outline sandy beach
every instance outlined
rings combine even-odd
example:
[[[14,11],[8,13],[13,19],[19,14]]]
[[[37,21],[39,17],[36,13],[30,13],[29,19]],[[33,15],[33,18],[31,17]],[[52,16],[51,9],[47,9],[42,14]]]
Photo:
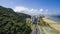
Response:
[[[60,23],[56,21],[52,20],[47,17],[46,17],[42,19],[52,27],[57,30],[60,31]]]

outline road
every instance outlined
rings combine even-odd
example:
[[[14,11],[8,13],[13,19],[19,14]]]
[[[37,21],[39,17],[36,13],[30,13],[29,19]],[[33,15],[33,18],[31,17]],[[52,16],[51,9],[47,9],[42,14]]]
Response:
[[[42,34],[42,33],[41,29],[39,25],[35,25],[33,31],[32,29],[32,34]]]
[[[32,29],[32,33],[30,34],[42,34],[42,31],[39,25],[38,24],[38,20],[33,22],[37,23],[32,25],[35,25],[33,31]]]

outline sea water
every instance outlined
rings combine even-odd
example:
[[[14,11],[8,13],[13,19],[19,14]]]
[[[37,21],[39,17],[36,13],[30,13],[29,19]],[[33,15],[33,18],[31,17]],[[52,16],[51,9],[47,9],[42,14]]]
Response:
[[[58,16],[50,16],[51,19],[60,21],[60,17]]]

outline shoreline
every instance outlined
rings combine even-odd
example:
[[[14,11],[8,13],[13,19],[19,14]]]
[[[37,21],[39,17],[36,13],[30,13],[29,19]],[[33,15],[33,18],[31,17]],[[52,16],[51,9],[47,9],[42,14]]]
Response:
[[[42,19],[47,19],[55,22],[60,23],[60,20],[55,20],[49,17],[45,17]]]
[[[60,22],[53,20],[47,17],[45,17],[44,19],[43,17],[43,21],[44,21],[50,25],[50,26],[59,31],[60,31]]]

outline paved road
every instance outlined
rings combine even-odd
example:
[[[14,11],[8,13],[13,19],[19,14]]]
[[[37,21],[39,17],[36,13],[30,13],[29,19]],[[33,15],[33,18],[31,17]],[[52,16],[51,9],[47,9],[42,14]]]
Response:
[[[41,29],[39,25],[35,25],[34,29],[33,29],[31,34],[42,34],[42,33]]]
[[[33,31],[32,29],[32,33],[30,34],[42,34],[42,31],[39,25],[38,24],[38,19],[33,22],[37,23],[33,25],[35,25]]]

